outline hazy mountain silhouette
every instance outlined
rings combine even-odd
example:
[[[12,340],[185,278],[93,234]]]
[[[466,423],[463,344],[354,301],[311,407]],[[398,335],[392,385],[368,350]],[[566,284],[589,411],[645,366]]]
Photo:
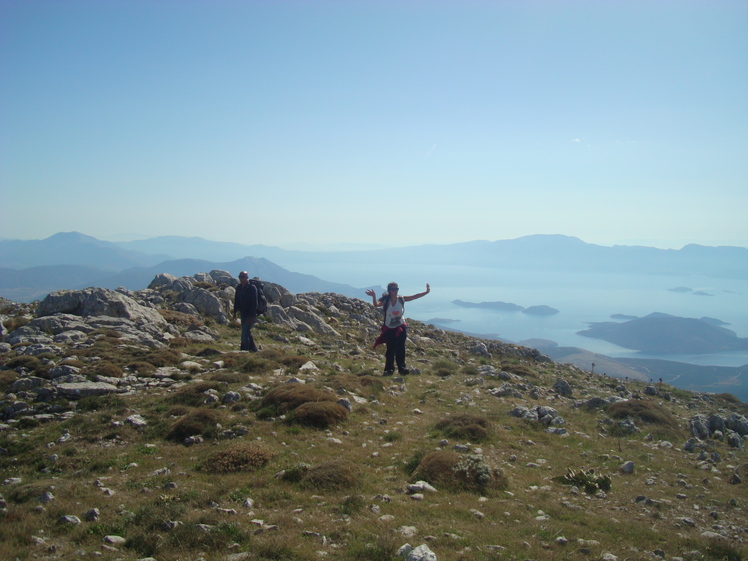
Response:
[[[193,259],[185,259],[166,261],[152,267],[129,269],[101,279],[97,286],[113,289],[122,286],[130,290],[139,290],[147,287],[157,274],[166,273],[179,277],[193,275],[199,272],[209,272],[213,270],[225,270],[236,276],[241,270],[246,270],[250,277],[258,277],[263,280],[280,284],[293,293],[306,292],[333,292],[348,296],[365,297],[363,288],[356,288],[348,285],[326,281],[312,275],[291,272],[263,258],[246,257],[235,261],[218,263],[209,261]]]
[[[377,250],[339,251],[335,252],[291,251],[269,246],[207,241],[200,238],[182,238],[174,236],[118,244],[122,247],[148,253],[167,253],[175,257],[196,257],[214,260],[219,256],[236,259],[246,256],[263,257],[287,267],[313,262],[362,264],[463,265],[531,270],[549,270],[579,272],[614,272],[713,276],[727,278],[748,279],[748,248],[736,247],[712,247],[688,245],[679,250],[667,250],[638,246],[618,246],[608,247],[585,243],[578,238],[560,235],[533,235],[509,240],[491,241],[474,241],[455,244],[425,245]]]
[[[72,264],[119,271],[132,267],[148,267],[163,261],[187,258],[226,263],[246,257],[265,258],[286,268],[296,268],[312,262],[359,264],[460,265],[546,271],[635,273],[712,276],[726,278],[748,279],[748,248],[688,245],[677,251],[638,246],[618,246],[608,247],[585,243],[578,238],[560,235],[533,235],[510,240],[465,242],[456,244],[425,245],[379,250],[338,251],[332,252],[290,251],[270,246],[211,241],[196,237],[167,236],[129,242],[114,243],[106,242],[75,232],[56,234],[47,239],[26,241],[12,240],[0,241],[0,267],[20,269],[36,266]]]
[[[656,354],[687,354],[710,353],[748,349],[748,338],[738,338],[735,332],[701,319],[678,317],[660,313],[655,313],[650,315],[621,323],[613,322],[592,323],[588,329],[577,333],[587,337],[602,339],[625,348]]]
[[[124,249],[116,244],[104,241],[76,232],[59,233],[42,240],[0,240],[0,268],[25,269],[32,267],[60,265],[79,265],[114,271],[136,266],[147,266],[154,265],[168,257]]]

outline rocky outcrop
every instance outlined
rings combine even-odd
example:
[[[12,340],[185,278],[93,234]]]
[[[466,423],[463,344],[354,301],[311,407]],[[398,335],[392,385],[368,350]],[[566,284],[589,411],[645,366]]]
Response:
[[[128,319],[136,323],[148,323],[160,326],[166,326],[166,321],[155,309],[140,304],[131,298],[121,293],[103,288],[87,288],[79,291],[63,290],[52,292],[40,302],[37,311],[37,316],[49,316],[61,313],[87,317],[92,316],[104,316]]]

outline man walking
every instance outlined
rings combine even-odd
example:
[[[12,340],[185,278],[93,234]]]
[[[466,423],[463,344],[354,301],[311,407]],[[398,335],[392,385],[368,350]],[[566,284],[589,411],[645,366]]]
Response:
[[[257,319],[257,311],[258,295],[257,288],[249,282],[247,271],[242,271],[239,275],[240,284],[236,287],[233,314],[234,321],[237,321],[237,311],[241,316],[241,341],[240,350],[255,352],[258,350],[253,339],[251,331]]]

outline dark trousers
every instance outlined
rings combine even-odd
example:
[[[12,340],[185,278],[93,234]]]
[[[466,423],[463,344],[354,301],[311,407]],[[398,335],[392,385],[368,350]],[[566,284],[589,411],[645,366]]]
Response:
[[[252,351],[256,351],[258,350],[253,339],[251,331],[252,328],[256,322],[257,316],[241,315],[241,337],[240,350]]]
[[[398,369],[405,368],[407,330],[406,326],[401,329],[389,329],[386,334],[385,370],[394,370],[396,362]],[[400,332],[398,336],[398,331]]]

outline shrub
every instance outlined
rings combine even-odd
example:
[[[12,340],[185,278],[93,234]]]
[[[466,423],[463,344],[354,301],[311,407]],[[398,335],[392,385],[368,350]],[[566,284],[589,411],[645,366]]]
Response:
[[[0,390],[3,394],[7,392],[8,387],[20,377],[15,371],[9,370],[0,371]]]
[[[121,368],[108,361],[100,361],[96,363],[91,367],[92,374],[99,375],[106,377],[118,378],[122,376],[123,372]]]
[[[248,374],[259,374],[268,372],[274,369],[271,362],[257,355],[249,355],[246,359],[239,367],[240,370]]]
[[[176,364],[180,361],[181,357],[180,353],[170,349],[160,349],[162,350],[152,351],[142,359],[156,367],[162,367]]]
[[[183,442],[185,438],[192,436],[201,435],[208,437],[216,436],[217,430],[217,425],[220,421],[220,416],[215,410],[199,409],[189,413],[174,423],[166,435],[167,440],[178,442]]]
[[[218,389],[223,385],[219,382],[213,381],[206,381],[204,382],[199,382],[186,386],[175,393],[167,397],[166,401],[170,403],[190,406],[195,407],[202,405],[206,399],[205,392],[212,389]]]
[[[31,318],[24,316],[19,316],[7,319],[2,323],[9,333],[15,330],[28,324],[31,320]]]
[[[361,467],[357,464],[346,460],[333,460],[328,462],[315,466],[309,468],[303,475],[301,479],[301,485],[306,488],[317,490],[346,490],[358,488],[362,484],[363,476]]]
[[[128,408],[127,403],[121,396],[110,394],[106,395],[100,396],[89,396],[81,398],[78,402],[78,409],[81,411],[109,411],[113,413],[120,414],[126,412]]]
[[[158,313],[161,314],[168,323],[179,326],[191,326],[195,325],[199,326],[203,324],[202,320],[198,317],[194,315],[167,309],[158,309]]]
[[[265,466],[274,455],[266,448],[253,444],[235,446],[214,454],[209,457],[201,466],[200,470],[212,473],[230,473],[244,471],[248,471]]]
[[[502,366],[502,370],[512,373],[522,377],[526,377],[532,378],[537,377],[537,373],[530,368],[522,364],[504,363]]]
[[[444,433],[446,437],[468,440],[472,442],[482,442],[486,440],[490,437],[492,430],[491,422],[484,417],[475,415],[465,414],[447,418],[436,424],[436,429]]]
[[[333,402],[337,401],[337,397],[329,392],[323,391],[304,384],[288,384],[271,389],[260,402],[260,408],[271,408],[281,415],[296,408],[304,403],[310,402],[329,401]]]
[[[242,373],[232,372],[228,372],[220,371],[222,372],[217,372],[211,376],[210,380],[223,383],[230,384],[246,383],[249,379],[249,375]]]
[[[450,359],[441,358],[436,360],[432,363],[431,367],[433,375],[444,377],[450,376],[456,373],[458,368],[456,363]]]
[[[474,492],[485,493],[491,490],[502,490],[507,488],[508,481],[500,470],[492,468],[485,463],[481,455],[462,455],[450,450],[443,450],[430,453],[423,458],[412,476],[414,480],[424,480],[438,487],[444,487],[454,490],[465,490]]]
[[[384,390],[384,385],[380,377],[367,375],[363,376],[356,376],[349,374],[344,374],[340,373],[330,377],[327,381],[327,385],[336,390],[345,390],[349,392],[358,394],[371,393],[377,394]]]
[[[349,411],[343,406],[337,403],[330,401],[321,401],[317,402],[307,402],[302,404],[296,408],[290,421],[295,423],[324,429],[334,425],[347,419],[349,415]]]
[[[44,366],[41,361],[37,357],[29,355],[22,355],[11,358],[6,364],[6,367],[11,369],[22,368],[28,371],[36,373],[44,369]]]
[[[129,368],[137,373],[137,375],[147,377],[151,376],[155,373],[156,369],[154,365],[149,362],[143,361],[136,361],[128,365],[128,369]]]
[[[624,419],[628,418],[637,419],[645,423],[661,426],[668,429],[679,430],[679,423],[675,416],[668,410],[656,403],[650,401],[634,400],[628,401],[621,401],[610,405],[607,410],[608,414],[613,418],[618,419]]]

